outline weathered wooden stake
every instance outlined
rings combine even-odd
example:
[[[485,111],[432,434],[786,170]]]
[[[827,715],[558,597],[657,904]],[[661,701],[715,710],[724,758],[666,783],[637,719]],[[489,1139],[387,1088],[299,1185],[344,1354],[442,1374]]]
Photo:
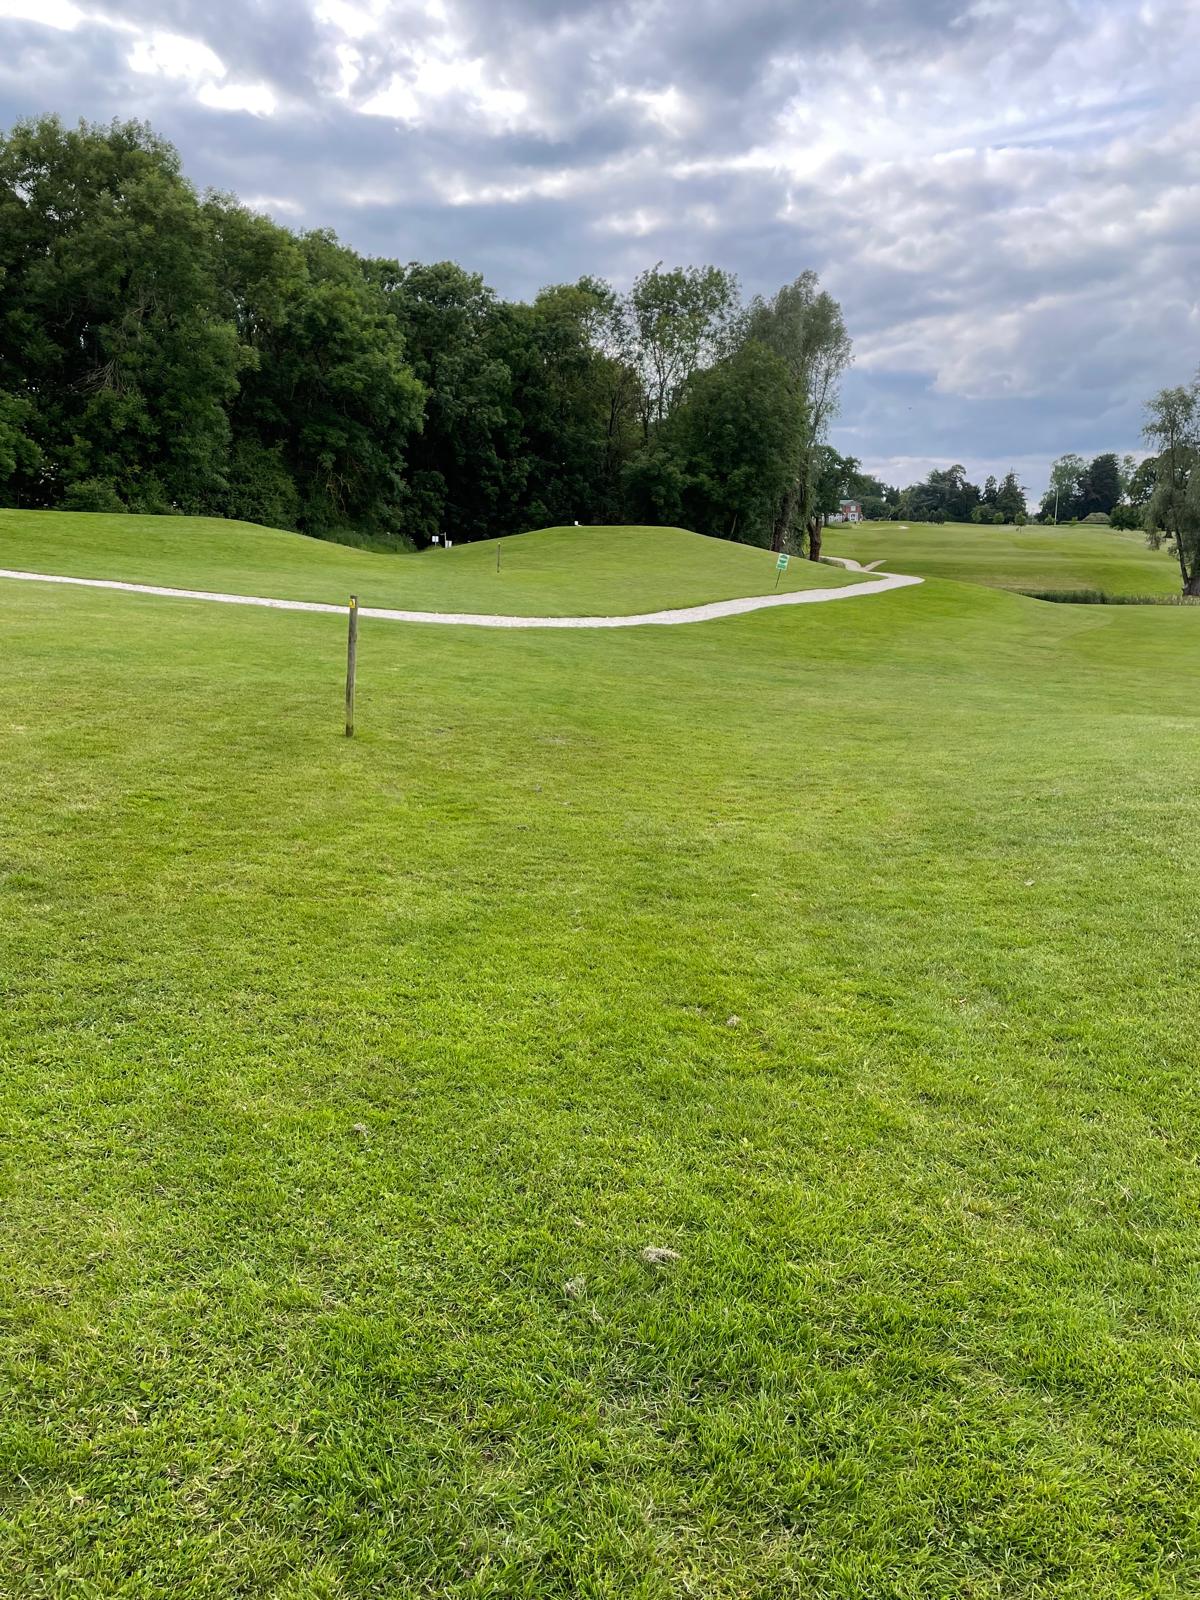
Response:
[[[354,735],[354,713],[358,614],[358,605],[357,596],[351,595],[349,603],[347,652],[347,668],[345,697],[346,715],[345,733],[348,738]]]

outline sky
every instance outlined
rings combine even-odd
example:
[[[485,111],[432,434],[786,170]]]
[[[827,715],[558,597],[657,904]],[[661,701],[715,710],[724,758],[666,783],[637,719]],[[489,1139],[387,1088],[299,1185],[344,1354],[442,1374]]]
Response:
[[[714,263],[737,274],[747,294],[768,293],[810,267],[842,304],[855,352],[832,442],[890,483],[911,483],[934,467],[961,461],[975,480],[1014,467],[1036,497],[1057,454],[1137,450],[1144,399],[1161,386],[1187,381],[1200,365],[1200,0],[622,0],[0,0],[0,125],[49,111],[69,122],[137,116],[174,141],[196,186],[228,190],[292,228],[331,227],[358,251],[409,260],[458,259],[511,298],[589,271],[624,287],[643,266]]]

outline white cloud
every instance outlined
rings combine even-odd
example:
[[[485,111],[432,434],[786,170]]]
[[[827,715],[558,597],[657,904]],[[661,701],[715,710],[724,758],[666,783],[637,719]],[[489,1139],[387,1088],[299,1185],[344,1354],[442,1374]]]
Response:
[[[166,32],[155,32],[134,42],[128,56],[130,68],[138,74],[159,76],[187,84],[199,104],[213,110],[229,112],[247,112],[260,116],[273,114],[277,106],[277,96],[267,84],[238,82],[229,78],[225,64],[217,54],[202,41]]]
[[[357,110],[366,115],[390,117],[415,122],[420,115],[421,104],[411,83],[397,75],[393,77],[387,86],[359,104]]]
[[[694,129],[698,116],[697,108],[692,105],[676,86],[671,85],[664,89],[650,90],[642,88],[623,88],[613,97],[616,103],[625,102],[637,107],[647,123],[673,137],[681,136]]]
[[[528,109],[528,99],[523,91],[511,89],[489,78],[484,60],[421,53],[415,56],[407,72],[394,72],[387,86],[360,103],[357,108],[362,114],[397,118],[409,122],[443,123],[467,116],[495,132],[521,123]]]
[[[270,195],[243,195],[240,200],[249,209],[272,215],[281,215],[289,218],[303,216],[304,206],[293,198]]]
[[[172,33],[157,32],[134,42],[128,57],[129,65],[135,72],[179,78],[193,83],[222,78],[227,70],[220,58],[202,42]]]
[[[74,30],[87,19],[87,14],[69,0],[0,0],[0,20],[23,21],[32,22],[58,30],[67,31]]]
[[[665,225],[667,218],[663,212],[649,207],[639,207],[627,212],[610,214],[599,218],[594,225],[597,232],[631,236],[635,238],[645,238],[655,233]]]
[[[266,84],[206,83],[199,87],[196,97],[199,103],[210,109],[225,111],[242,111],[261,116],[270,115],[276,110],[277,100],[272,90]]]

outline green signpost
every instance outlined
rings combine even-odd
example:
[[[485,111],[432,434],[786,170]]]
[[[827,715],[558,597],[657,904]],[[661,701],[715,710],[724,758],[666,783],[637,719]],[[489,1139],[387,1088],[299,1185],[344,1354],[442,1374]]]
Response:
[[[789,557],[787,553],[779,552],[776,566],[777,568],[776,589],[778,589],[780,575],[788,569]]]

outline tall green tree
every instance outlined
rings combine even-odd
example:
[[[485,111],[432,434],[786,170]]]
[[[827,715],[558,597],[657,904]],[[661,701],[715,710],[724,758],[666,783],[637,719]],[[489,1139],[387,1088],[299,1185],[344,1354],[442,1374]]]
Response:
[[[640,520],[680,522],[701,533],[762,545],[770,543],[778,502],[790,480],[807,423],[802,409],[798,407],[791,377],[780,358],[753,339],[716,365],[695,373],[649,447],[630,466],[627,482],[633,514]]]
[[[141,123],[83,124],[71,130],[51,117],[18,124],[0,143],[0,382],[29,408],[22,431],[37,453],[26,450],[9,475],[8,492],[28,504],[55,504],[76,484],[102,485],[112,503],[152,511],[206,509],[224,485],[229,443],[228,404],[236,392],[244,356],[235,327],[220,315],[210,232],[194,191],[182,175],[177,153]]]
[[[612,287],[592,277],[542,290],[530,306],[515,308],[522,339],[514,343],[513,369],[524,437],[531,464],[523,513],[527,524],[620,520],[623,468],[643,442],[638,412],[642,391],[636,370],[619,353],[622,306]]]
[[[1144,509],[1152,496],[1157,478],[1157,458],[1151,454],[1137,464],[1129,478],[1126,490],[1126,498],[1131,506],[1137,509]]]
[[[1090,462],[1082,486],[1082,504],[1079,514],[1085,516],[1095,513],[1110,514],[1119,502],[1122,494],[1121,470],[1117,455],[1111,451],[1097,456]]]
[[[743,318],[737,277],[713,266],[663,270],[662,262],[635,277],[626,301],[630,355],[640,368],[644,399],[643,422],[645,436],[665,419],[673,400],[695,372],[729,354],[738,342]]]
[[[1184,595],[1200,597],[1200,373],[1191,384],[1159,391],[1148,404],[1144,435],[1149,445],[1156,451],[1155,485],[1146,510],[1146,526],[1149,539],[1154,548],[1165,543],[1178,560]]]
[[[411,506],[405,455],[421,425],[426,392],[407,362],[403,340],[377,272],[327,232],[312,232],[298,237],[222,198],[209,202],[210,224],[219,243],[219,277],[224,307],[248,353],[238,394],[230,406],[233,438],[224,508],[231,514],[293,527],[320,537],[397,541],[407,534]]]
[[[819,503],[816,454],[836,410],[840,380],[851,359],[851,344],[839,304],[821,287],[815,273],[808,271],[779,290],[771,300],[758,299],[751,304],[746,324],[748,336],[772,350],[784,364],[792,389],[793,401],[804,420],[789,480],[777,506],[772,531],[772,549],[782,549],[795,528],[806,540],[811,560],[820,559],[822,518],[826,508]]]
[[[1026,497],[1016,473],[1010,469],[1005,475],[996,494],[995,504],[1005,523],[1014,524],[1027,517]]]
[[[1080,514],[1088,465],[1079,454],[1069,453],[1055,460],[1051,467],[1049,485],[1041,504],[1041,514],[1044,521],[1053,522],[1068,520]]]
[[[388,301],[408,359],[427,392],[423,427],[409,447],[410,500],[409,529],[419,543],[427,543],[437,531],[464,542],[511,532],[519,525],[532,465],[524,436],[513,368],[527,330],[517,326],[517,313],[498,299],[481,277],[449,261],[427,265],[384,263],[377,269],[390,273]]]

